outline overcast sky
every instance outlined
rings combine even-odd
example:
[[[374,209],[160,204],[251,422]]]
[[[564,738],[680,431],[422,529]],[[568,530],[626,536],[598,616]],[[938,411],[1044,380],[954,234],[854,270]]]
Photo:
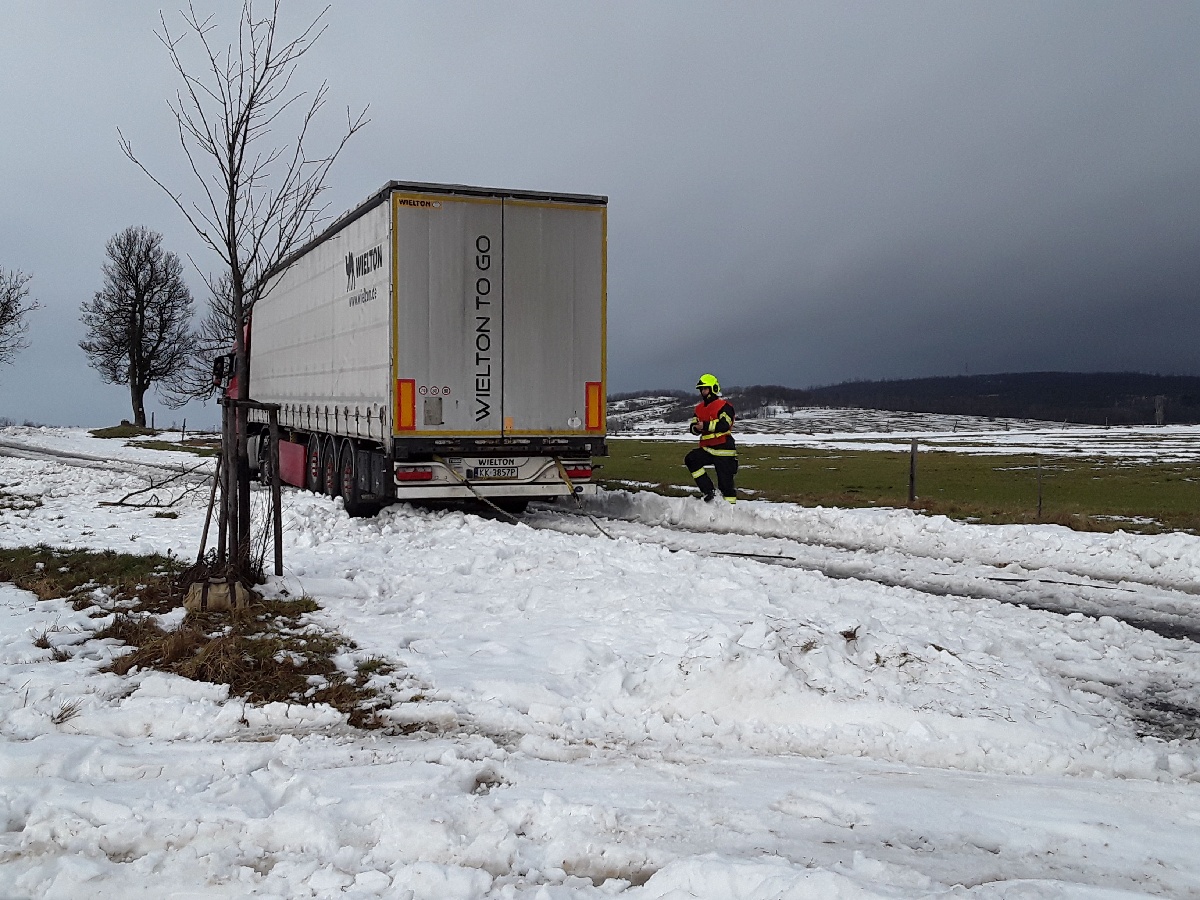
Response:
[[[346,107],[370,104],[371,124],[353,140],[330,176],[330,212],[343,212],[392,179],[598,194],[609,196],[608,390],[693,386],[699,372],[715,371],[725,384],[777,383],[800,387],[846,380],[1042,370],[1200,373],[1200,2],[1152,2],[843,2],[450,3],[334,0],[325,34],[300,69],[303,86],[331,85],[325,130],[333,138]],[[168,199],[119,152],[118,126],[150,168],[184,193],[193,192],[166,103],[179,84],[156,37],[159,3],[6,0],[0,13],[0,266],[27,272],[41,308],[32,317],[29,349],[0,371],[0,418],[101,426],[131,416],[127,388],[101,383],[80,349],[79,305],[100,288],[105,241],[127,225],[147,225],[206,272],[218,268]],[[290,34],[313,18],[324,4],[284,0],[283,30]],[[183,417],[215,423],[213,406],[175,414],[152,402],[159,424]],[[229,36],[238,4],[209,2]]]

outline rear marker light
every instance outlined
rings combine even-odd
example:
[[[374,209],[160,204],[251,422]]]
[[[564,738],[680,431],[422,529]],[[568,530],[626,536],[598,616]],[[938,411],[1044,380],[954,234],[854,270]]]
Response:
[[[410,481],[429,481],[433,479],[433,468],[430,466],[398,466],[395,470],[395,476],[397,481],[409,482]]]
[[[565,466],[564,469],[568,478],[573,480],[578,479],[589,479],[592,474],[592,466],[578,467]]]

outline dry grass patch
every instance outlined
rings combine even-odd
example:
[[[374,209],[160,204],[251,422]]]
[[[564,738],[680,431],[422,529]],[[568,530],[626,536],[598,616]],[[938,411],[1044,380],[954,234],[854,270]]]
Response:
[[[90,430],[89,434],[94,437],[104,439],[125,439],[139,437],[153,437],[159,434],[158,430],[132,424],[128,422],[122,422],[121,424],[104,428]]]
[[[0,486],[0,510],[28,511],[39,508],[43,505],[42,497],[10,492],[6,488],[11,486]]]
[[[121,676],[139,668],[170,672],[190,679],[229,685],[231,696],[245,697],[251,703],[327,704],[341,710],[355,727],[377,727],[376,711],[390,702],[367,683],[396,669],[392,663],[375,656],[362,661],[351,674],[339,669],[336,658],[357,648],[349,639],[314,622],[309,615],[320,608],[313,598],[256,599],[248,608],[232,613],[189,613],[178,627],[164,630],[157,617],[178,609],[187,590],[183,582],[209,574],[203,566],[183,571],[179,561],[169,557],[56,549],[43,547],[0,549],[0,579],[36,594],[40,600],[67,598],[77,610],[98,607],[97,614],[114,614],[111,622],[94,637],[115,640],[131,648],[111,662],[107,669]],[[34,642],[51,650],[48,633]],[[70,658],[63,650],[55,654],[56,659]]]
[[[338,668],[336,657],[356,648],[348,638],[320,627],[304,618],[320,606],[307,595],[294,600],[255,600],[248,608],[232,613],[189,613],[179,628],[164,631],[152,617],[134,612],[117,616],[113,623],[96,636],[117,638],[133,649],[112,661],[108,669],[122,675],[139,668],[157,669],[195,680],[228,685],[232,696],[243,697],[252,703],[328,704],[346,715],[351,725],[367,728],[378,727],[375,712],[388,701],[367,684],[372,673],[359,671],[349,675]]]
[[[125,439],[132,446],[148,449],[189,452],[202,457],[215,457],[219,452],[219,441],[209,436],[191,438],[174,441],[159,438],[172,432],[172,429],[154,429],[141,427],[125,422],[119,425],[88,431],[91,436],[103,439]]]
[[[1054,523],[1080,531],[1158,533],[1175,530],[1200,533],[1200,463],[1136,461],[1078,455],[970,455],[922,446],[918,461],[915,510],[966,521],[993,524]],[[754,499],[848,508],[908,506],[909,454],[895,451],[851,449],[833,450],[752,445],[739,448],[738,488]],[[683,442],[612,439],[598,480],[607,487],[647,489],[670,496],[695,495],[694,487],[681,458],[688,448]],[[1039,512],[1039,468],[1041,473],[1041,508]]]
[[[0,581],[8,582],[33,593],[40,599],[69,599],[77,610],[96,605],[105,605],[115,610],[130,607],[163,614],[180,604],[175,582],[181,568],[180,561],[170,556],[125,554],[112,551],[94,551],[61,549],[41,546],[0,549]]]
[[[219,453],[219,446],[210,441],[192,441],[176,442],[161,440],[139,440],[130,442],[129,446],[147,449],[183,452],[188,452],[201,457],[216,457]]]
[[[82,699],[76,699],[72,700],[65,700],[61,702],[58,709],[51,717],[51,721],[56,725],[63,725],[75,718],[81,712],[82,704]]]

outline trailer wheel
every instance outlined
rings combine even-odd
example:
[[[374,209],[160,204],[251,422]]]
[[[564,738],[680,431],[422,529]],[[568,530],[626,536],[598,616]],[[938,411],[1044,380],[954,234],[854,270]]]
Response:
[[[306,456],[306,486],[308,490],[317,493],[322,492],[324,487],[323,478],[323,468],[321,464],[321,454],[320,450],[321,440],[318,435],[312,435],[308,441]]]
[[[347,440],[343,445],[340,456],[339,467],[340,491],[344,501],[344,507],[348,515],[355,517],[367,514],[369,510],[366,504],[362,502],[358,482],[358,477],[355,449],[351,441]]]
[[[331,497],[339,496],[338,457],[336,443],[332,437],[326,441],[321,457],[324,492]]]

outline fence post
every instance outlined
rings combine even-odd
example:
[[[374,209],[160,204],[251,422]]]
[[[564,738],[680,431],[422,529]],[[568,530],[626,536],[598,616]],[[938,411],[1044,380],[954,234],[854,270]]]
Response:
[[[218,517],[218,565],[224,567],[228,557],[228,538],[230,527],[230,482],[229,473],[232,467],[230,463],[230,449],[232,443],[230,413],[230,407],[225,398],[221,398],[222,424],[222,435],[221,452],[224,464],[219,467],[221,500]]]
[[[278,406],[269,409],[269,434],[270,446],[268,451],[271,462],[271,482],[270,486],[273,517],[274,545],[274,572],[276,576],[283,576],[283,557],[280,474],[279,469],[279,441]]]
[[[911,440],[910,457],[909,485],[908,496],[908,503],[911,507],[916,501],[917,451],[918,443],[915,438]]]
[[[1039,523],[1042,520],[1043,498],[1042,461],[1039,453],[1037,460],[1037,519]]]

